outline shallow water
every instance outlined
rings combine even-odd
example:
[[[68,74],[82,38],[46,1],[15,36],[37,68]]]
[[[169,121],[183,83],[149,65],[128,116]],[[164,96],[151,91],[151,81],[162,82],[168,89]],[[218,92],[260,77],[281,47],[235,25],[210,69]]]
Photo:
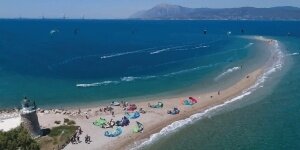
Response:
[[[300,62],[300,58],[298,54],[300,46],[300,39],[296,38],[276,37],[283,45],[285,60],[282,70],[278,71],[267,78],[263,86],[249,95],[233,103],[227,105],[215,111],[208,113],[201,119],[172,132],[167,135],[152,142],[152,144],[142,148],[146,150],[172,149],[173,150],[188,149],[192,150],[205,149],[264,149],[300,149],[299,143],[300,135],[299,120],[297,116],[300,109],[299,96],[300,83],[298,82],[300,75],[298,67]]]

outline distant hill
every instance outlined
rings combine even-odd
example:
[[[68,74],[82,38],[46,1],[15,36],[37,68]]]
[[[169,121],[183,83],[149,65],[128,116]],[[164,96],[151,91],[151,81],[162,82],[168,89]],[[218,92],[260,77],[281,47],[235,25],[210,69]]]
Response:
[[[184,7],[177,5],[164,4],[160,4],[148,10],[138,12],[129,17],[132,19],[141,19],[174,20],[186,20],[190,19],[197,20],[300,20],[300,8],[287,6],[282,7],[260,8],[251,7],[229,8],[220,8],[216,9],[208,8],[190,8]]]

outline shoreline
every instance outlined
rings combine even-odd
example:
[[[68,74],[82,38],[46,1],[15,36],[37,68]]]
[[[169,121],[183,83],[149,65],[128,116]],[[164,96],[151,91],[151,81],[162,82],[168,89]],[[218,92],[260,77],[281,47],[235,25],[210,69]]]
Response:
[[[205,93],[196,93],[190,96],[197,98],[199,102],[191,106],[185,106],[179,103],[179,101],[188,98],[182,95],[176,95],[171,98],[161,99],[156,99],[149,101],[129,101],[129,103],[135,103],[139,108],[143,108],[146,112],[146,114],[141,114],[140,118],[134,120],[132,119],[129,126],[122,128],[123,132],[119,137],[109,138],[104,136],[104,132],[108,130],[110,131],[113,129],[104,129],[95,126],[91,123],[100,117],[108,120],[112,119],[119,120],[124,116],[124,112],[121,107],[114,107],[115,117],[110,114],[99,112],[99,104],[91,104],[87,106],[80,106],[80,111],[75,107],[71,107],[71,109],[65,110],[56,109],[48,110],[39,110],[38,113],[40,124],[43,128],[50,128],[56,126],[53,122],[59,120],[61,121],[65,118],[69,118],[75,121],[77,125],[81,126],[84,133],[81,137],[82,141],[87,133],[92,139],[92,143],[88,145],[83,142],[75,145],[70,144],[65,147],[65,149],[81,149],[85,148],[92,149],[131,149],[141,144],[146,145],[152,142],[153,138],[155,140],[154,134],[159,137],[161,131],[169,127],[170,125],[175,124],[176,129],[181,126],[180,121],[191,118],[195,115],[194,120],[196,119],[198,114],[204,114],[213,108],[223,104],[229,103],[233,99],[244,94],[259,82],[257,81],[262,78],[269,70],[268,65],[272,64],[280,58],[272,53],[267,62],[262,66],[253,71],[231,86],[220,91],[220,94],[216,91]],[[133,133],[132,130],[136,120],[144,124],[144,133]],[[244,37],[263,41],[275,48],[277,41],[274,43],[272,39],[256,36],[252,37]],[[158,109],[149,108],[147,103],[155,104],[161,100],[164,104],[164,108]],[[180,109],[180,114],[176,115],[170,115],[166,113],[166,111],[173,108],[176,107]],[[88,119],[84,118],[88,115]],[[104,102],[100,105],[103,106]],[[105,103],[108,107],[109,104]],[[193,121],[193,118],[189,121]]]
[[[215,106],[222,104],[232,98],[233,98],[239,94],[244,90],[251,87],[253,84],[258,78],[262,73],[262,69],[259,69],[249,74],[250,78],[245,78],[241,80],[237,83],[229,88],[223,91],[223,92],[227,94],[221,95],[217,95],[218,91],[201,95],[200,97],[202,97],[205,102],[199,105],[200,104],[194,104],[198,106],[194,106],[189,110],[185,110],[184,114],[179,115],[173,118],[170,118],[161,123],[159,123],[151,128],[150,131],[145,132],[141,135],[137,135],[134,137],[122,141],[122,144],[114,145],[112,149],[122,149],[131,141],[139,141],[149,137],[154,134],[157,133],[169,125],[170,125],[176,121],[178,121],[189,118],[193,115],[195,115]],[[214,96],[216,98],[209,99],[210,95]],[[128,147],[125,149],[130,149],[133,147]],[[242,86],[245,88],[240,88]],[[112,147],[108,148],[109,149]]]

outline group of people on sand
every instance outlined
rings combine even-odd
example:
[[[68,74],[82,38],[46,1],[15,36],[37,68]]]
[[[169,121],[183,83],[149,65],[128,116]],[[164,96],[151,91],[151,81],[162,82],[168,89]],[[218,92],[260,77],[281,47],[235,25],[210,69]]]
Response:
[[[71,137],[70,142],[73,144],[77,144],[81,143],[80,136],[80,134],[81,136],[83,132],[80,126],[76,131],[74,135]],[[90,144],[91,142],[91,137],[88,135],[86,135],[85,138],[85,143]]]
[[[103,109],[101,108],[99,108],[99,112],[103,112],[105,113],[109,112],[114,118],[114,108],[110,106],[108,106],[104,107]]]
[[[82,130],[80,126],[76,131],[74,135],[71,137],[70,141],[72,144],[76,144],[81,143],[80,139],[80,135],[81,135],[83,131]]]
[[[115,125],[116,124],[114,120],[112,119],[108,122],[103,124],[102,127],[103,128],[113,128]]]

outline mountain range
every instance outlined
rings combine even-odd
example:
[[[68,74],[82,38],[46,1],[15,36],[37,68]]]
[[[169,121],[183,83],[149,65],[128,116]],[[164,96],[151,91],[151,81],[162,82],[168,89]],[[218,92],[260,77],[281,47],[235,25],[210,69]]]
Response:
[[[190,8],[177,5],[164,4],[160,4],[148,10],[138,12],[130,16],[130,19],[134,19],[157,20],[300,20],[300,8],[296,7],[286,6],[279,7],[263,8],[248,7],[232,8]]]

